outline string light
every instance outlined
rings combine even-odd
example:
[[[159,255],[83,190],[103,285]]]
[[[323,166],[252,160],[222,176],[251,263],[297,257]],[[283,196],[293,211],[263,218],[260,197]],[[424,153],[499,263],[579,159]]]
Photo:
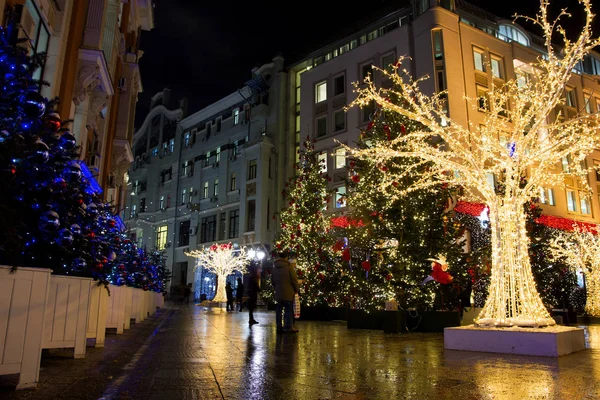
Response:
[[[585,308],[586,314],[597,317],[600,316],[600,236],[598,235],[600,227],[596,226],[593,230],[583,228],[575,225],[572,232],[560,232],[550,241],[548,249],[552,258],[556,260],[564,260],[565,263],[574,269],[583,271],[585,279],[587,298]]]
[[[593,17],[590,0],[581,0],[586,16],[582,31],[576,40],[569,40],[558,22],[548,20],[548,1],[541,2],[540,9],[535,18],[523,17],[541,28],[544,34],[546,54],[535,63],[523,65],[531,77],[526,80],[510,80],[500,87],[492,87],[486,99],[466,99],[473,109],[484,109],[484,125],[470,123],[464,126],[445,115],[447,91],[427,96],[418,88],[425,77],[414,80],[402,66],[403,58],[389,71],[375,68],[395,83],[391,88],[377,88],[368,76],[364,85],[354,83],[358,96],[349,106],[366,107],[374,103],[386,110],[403,115],[421,124],[424,128],[398,136],[388,142],[360,150],[341,143],[354,158],[369,159],[394,168],[394,159],[417,159],[412,167],[397,173],[387,173],[380,186],[382,191],[389,191],[390,196],[404,196],[416,190],[432,188],[442,182],[464,189],[464,199],[481,201],[488,206],[492,246],[492,265],[489,295],[476,323],[480,326],[528,326],[537,327],[555,324],[536,290],[528,253],[529,243],[524,205],[538,194],[541,187],[563,187],[566,177],[579,177],[583,185],[590,170],[584,167],[583,162],[599,143],[598,114],[579,114],[564,121],[559,112],[554,122],[548,122],[556,107],[564,104],[564,89],[575,67],[600,41],[592,36],[591,28]],[[387,190],[424,165],[429,165],[419,180],[399,190]],[[491,173],[503,186],[503,193],[498,193],[487,181]],[[563,47],[557,51],[552,41],[553,36],[563,38]],[[557,165],[563,159],[568,159],[567,172],[558,169]],[[558,18],[569,15],[563,10]],[[526,184],[520,184],[526,175]]]
[[[196,257],[196,262],[195,269],[204,267],[208,271],[215,273],[218,278],[217,282],[218,286],[213,302],[227,302],[225,281],[227,276],[236,271],[244,273],[250,261],[244,248],[236,248],[230,243],[224,244],[215,244],[184,253],[187,256]]]

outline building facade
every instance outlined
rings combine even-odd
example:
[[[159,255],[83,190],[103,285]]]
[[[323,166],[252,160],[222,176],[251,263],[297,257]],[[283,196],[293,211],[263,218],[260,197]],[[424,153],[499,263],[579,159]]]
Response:
[[[503,20],[479,8],[462,1],[420,0],[413,2],[412,6],[388,15],[353,35],[336,42],[311,54],[300,62],[289,67],[289,105],[288,155],[294,154],[291,143],[297,147],[305,135],[316,139],[315,147],[326,161],[326,169],[338,193],[329,205],[329,213],[344,213],[346,189],[343,182],[346,173],[346,155],[338,143],[351,144],[357,141],[361,130],[369,123],[373,109],[353,107],[346,112],[343,108],[355,99],[353,82],[362,82],[369,74],[378,86],[388,85],[381,73],[373,70],[372,65],[384,69],[403,56],[407,57],[403,65],[414,78],[430,76],[420,87],[425,94],[448,90],[448,115],[463,126],[483,124],[486,92],[494,85],[501,84],[510,79],[527,79],[528,66],[544,53],[543,40],[508,20]],[[589,222],[600,222],[600,175],[590,173],[588,179],[593,192],[586,191],[574,178],[565,182],[566,187],[545,188],[540,191],[540,203],[545,214]],[[580,110],[592,113],[600,112],[600,102],[598,76],[600,72],[600,58],[595,53],[581,63],[565,91],[565,106],[558,110],[567,117]],[[600,164],[600,151],[595,151],[587,160],[588,167]],[[473,109],[466,97],[477,100],[480,109]],[[567,168],[567,160],[563,161],[557,168]],[[490,184],[494,183],[495,176],[488,176]]]
[[[271,62],[253,70],[251,78],[240,90],[180,120],[181,110],[169,110],[162,106],[153,107],[142,126],[135,135],[134,146],[136,161],[130,171],[131,188],[126,211],[126,223],[129,229],[135,230],[141,245],[165,250],[168,265],[173,271],[172,287],[195,282],[196,293],[210,294],[211,289],[199,287],[203,271],[194,271],[194,260],[184,254],[189,250],[214,243],[231,243],[269,253],[276,229],[272,216],[278,208],[275,182],[279,161],[276,148],[285,137],[285,126],[281,120],[285,112],[281,98],[285,99],[286,75],[283,71],[283,58],[277,57]],[[160,134],[154,134],[152,121],[161,119]],[[138,163],[138,155],[143,161]]]
[[[50,83],[41,89],[41,94],[48,98],[59,97],[58,111],[62,120],[73,120],[69,127],[81,148],[81,157],[103,189],[106,200],[113,202],[117,211],[123,211],[125,173],[133,159],[130,145],[133,135],[133,125],[137,98],[142,89],[138,61],[142,54],[139,45],[141,31],[153,29],[153,6],[150,0],[0,0],[0,8],[12,10],[20,26],[19,35],[28,39],[32,53],[46,53],[46,58],[42,68],[35,72],[35,76]]]

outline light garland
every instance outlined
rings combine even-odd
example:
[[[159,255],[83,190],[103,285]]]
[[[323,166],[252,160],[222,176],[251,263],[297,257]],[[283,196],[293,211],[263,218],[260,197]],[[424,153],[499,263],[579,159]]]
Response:
[[[212,301],[219,302],[227,302],[225,281],[227,276],[236,271],[244,273],[250,261],[245,248],[234,248],[230,242],[226,244],[215,244],[188,252],[185,252],[185,255],[197,258],[195,268],[203,267],[207,270],[216,274],[218,278],[216,295]]]
[[[548,248],[553,259],[558,260],[563,260],[571,267],[576,270],[581,269],[584,273],[587,296],[585,311],[588,315],[600,317],[600,237],[597,233],[599,228],[597,225],[593,231],[591,231],[574,225],[571,233],[561,232],[551,241]]]
[[[362,159],[368,158],[393,169],[395,159],[410,158],[418,161],[400,173],[388,173],[380,186],[383,192],[424,165],[429,165],[421,179],[406,187],[390,192],[390,196],[404,196],[416,190],[431,188],[442,182],[464,188],[466,200],[476,199],[488,205],[492,242],[492,268],[489,296],[477,322],[479,326],[543,326],[555,324],[536,290],[528,253],[529,241],[526,230],[526,218],[523,206],[538,194],[539,188],[563,186],[566,176],[584,178],[592,170],[583,168],[581,163],[600,143],[597,114],[581,114],[564,121],[560,117],[553,122],[547,122],[556,106],[564,103],[562,94],[574,68],[600,41],[592,36],[591,28],[593,17],[590,0],[581,0],[586,16],[584,26],[577,40],[568,40],[558,21],[548,21],[548,1],[542,1],[536,18],[524,17],[540,27],[544,34],[547,55],[528,67],[532,78],[523,83],[511,79],[500,88],[492,88],[487,99],[484,125],[463,126],[445,114],[446,91],[429,96],[422,93],[418,87],[424,78],[413,80],[406,69],[401,69],[402,57],[390,72],[376,68],[395,84],[391,89],[377,88],[368,76],[364,86],[354,83],[358,97],[349,106],[366,107],[374,102],[384,109],[401,114],[421,124],[425,128],[400,135],[386,143],[363,149],[357,149],[341,143],[352,156]],[[488,184],[488,174],[493,174],[504,187],[502,194]],[[569,174],[557,170],[557,163],[566,156],[570,157]],[[551,40],[556,33],[564,39],[562,48],[558,53]],[[479,108],[479,99],[467,99],[474,110]],[[558,18],[568,14],[563,10]],[[524,175],[528,181],[521,185]]]

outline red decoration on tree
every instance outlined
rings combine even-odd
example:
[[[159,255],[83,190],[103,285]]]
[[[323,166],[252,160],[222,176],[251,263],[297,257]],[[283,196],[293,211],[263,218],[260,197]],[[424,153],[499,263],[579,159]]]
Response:
[[[344,249],[342,255],[342,260],[345,261],[350,261],[351,259],[350,251],[348,247]]]
[[[360,180],[360,176],[358,174],[354,174],[351,179],[352,179],[353,182],[358,183]]]
[[[369,272],[371,268],[371,265],[369,261],[367,260],[366,260],[361,263],[362,268],[366,271]]]

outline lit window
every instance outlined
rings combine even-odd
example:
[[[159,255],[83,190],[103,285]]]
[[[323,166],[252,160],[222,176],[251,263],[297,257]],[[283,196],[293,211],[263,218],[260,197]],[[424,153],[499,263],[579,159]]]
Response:
[[[213,190],[213,196],[218,197],[219,191],[219,179],[215,179],[214,181]]]
[[[130,218],[134,218],[136,215],[137,211],[137,207],[134,203],[131,207],[131,209]]]
[[[585,103],[585,109],[586,113],[591,114],[593,113],[592,109],[591,98],[590,96],[586,96],[584,97]]]
[[[489,186],[493,189],[495,189],[495,177],[493,173],[488,173],[486,174],[487,178],[487,181]]]
[[[327,172],[327,154],[323,152],[319,153],[317,158],[320,171],[324,173]]]
[[[186,132],[185,135],[184,141],[184,145],[186,148],[190,147],[191,140],[190,142],[191,135],[190,132]]]
[[[327,83],[324,81],[317,84],[316,83],[315,92],[316,97],[315,102],[318,103],[327,100]]]
[[[167,239],[167,235],[168,229],[167,225],[162,225],[164,226],[160,226],[157,228],[156,239],[156,246],[157,250],[162,250],[166,248]]]
[[[219,163],[220,161],[220,157],[221,149],[219,146],[216,150],[216,163]]]
[[[571,158],[569,155],[564,157],[561,160],[562,169],[564,173],[569,173],[570,171]]]
[[[591,203],[589,197],[580,192],[580,204],[581,212],[582,214],[591,215],[592,213],[591,207]]]
[[[507,25],[500,25],[497,36],[503,40],[508,42],[515,41],[525,46],[529,46],[529,40],[526,35],[517,29],[513,26]]]
[[[439,30],[434,30],[432,33],[434,45],[434,56],[435,60],[439,61],[443,60],[443,48],[442,35],[442,31],[438,29]]]
[[[570,107],[576,108],[576,94],[575,89],[567,89],[565,92],[565,96],[566,104],[569,108]]]
[[[529,81],[529,76],[526,72],[522,71],[518,71],[516,72],[517,82],[517,86],[520,88],[524,87]]]
[[[165,208],[165,199],[163,194],[161,197],[160,195],[159,206],[159,207],[161,210]]]
[[[234,111],[234,124],[238,124],[239,122],[239,117],[240,113],[239,108],[236,108]]]
[[[203,196],[201,196],[205,199],[209,197],[208,195],[209,191],[209,182],[207,181],[205,181],[203,185]]]
[[[540,188],[540,203],[553,206],[555,205],[554,194],[553,189],[549,188]]]
[[[576,195],[575,191],[571,190],[567,190],[567,200],[568,210],[572,212],[577,212],[577,204]]]
[[[182,205],[185,205],[187,202],[187,189],[183,188],[185,189],[182,189]]]
[[[230,177],[230,191],[234,191],[237,190],[237,177],[236,173],[232,173]]]
[[[347,167],[346,166],[346,152],[345,148],[340,147],[335,150],[334,158],[335,156],[335,169],[339,169]]]
[[[498,57],[495,56],[491,56],[491,60],[490,65],[491,63],[492,77],[500,79],[504,79],[503,66],[502,59]]]
[[[335,202],[336,200],[335,207],[338,208],[342,208],[346,206],[346,187],[344,186],[340,186],[342,187],[338,187],[335,196]]]
[[[484,54],[482,50],[477,49],[473,49],[474,61],[474,66],[476,70],[482,72],[486,72],[486,70],[484,60]]]
[[[477,101],[479,110],[484,111],[488,110],[488,108],[487,89],[482,86],[477,85]]]
[[[257,161],[256,159],[254,160],[250,160],[248,166],[248,180],[256,179],[257,173]]]
[[[174,152],[175,139],[173,138],[174,139],[170,139],[169,144],[169,152],[172,153]]]

